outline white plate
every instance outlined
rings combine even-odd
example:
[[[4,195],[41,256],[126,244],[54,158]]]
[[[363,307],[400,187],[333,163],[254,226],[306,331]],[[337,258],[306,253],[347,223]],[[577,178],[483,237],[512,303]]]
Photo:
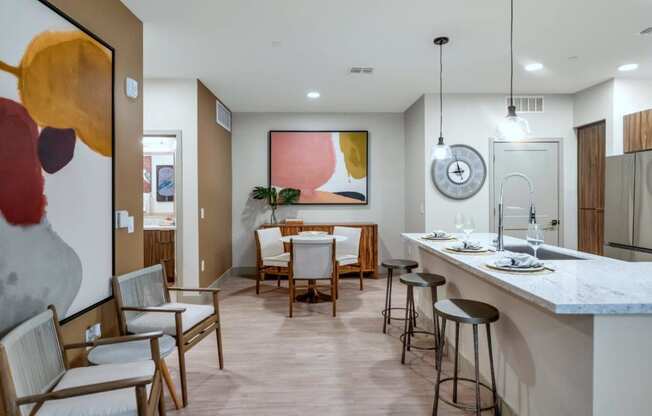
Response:
[[[436,241],[446,241],[453,240],[456,238],[452,235],[446,235],[448,236],[440,237],[434,237],[430,236],[430,237],[424,236],[421,238],[425,240]]]
[[[486,263],[487,267],[497,270],[504,271],[522,273],[539,272],[545,270],[545,266],[525,268],[519,267],[499,266],[493,263]]]
[[[447,250],[452,252],[463,253],[484,253],[489,251],[489,249],[485,247],[482,247],[478,249],[473,249],[461,248],[450,246],[445,248],[447,249]]]

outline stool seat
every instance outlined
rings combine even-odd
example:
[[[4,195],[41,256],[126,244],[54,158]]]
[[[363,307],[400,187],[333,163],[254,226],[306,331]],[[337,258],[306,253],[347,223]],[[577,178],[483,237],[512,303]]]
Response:
[[[446,279],[440,275],[428,273],[417,273],[413,272],[408,274],[402,275],[400,278],[401,283],[412,286],[421,287],[435,287],[444,285],[446,283]]]
[[[408,270],[413,269],[418,267],[418,263],[416,261],[403,259],[389,259],[382,262],[381,265],[386,268],[393,269]]]
[[[499,311],[491,305],[482,302],[466,299],[447,299],[436,302],[434,305],[435,312],[439,315],[448,320],[461,323],[474,324],[474,325],[491,323],[499,320]]]

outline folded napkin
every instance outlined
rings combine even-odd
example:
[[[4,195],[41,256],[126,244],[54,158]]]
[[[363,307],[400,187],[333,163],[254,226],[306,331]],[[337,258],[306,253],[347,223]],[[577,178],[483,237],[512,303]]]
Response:
[[[507,251],[503,253],[502,257],[495,261],[495,265],[501,267],[531,268],[541,267],[545,264],[533,256],[525,253],[515,253]]]
[[[449,235],[446,231],[440,230],[436,230],[432,232],[425,235],[424,238],[444,238],[449,237]]]
[[[484,247],[478,242],[470,240],[469,240],[468,241],[464,241],[460,243],[452,245],[452,248],[458,250],[480,250]]]

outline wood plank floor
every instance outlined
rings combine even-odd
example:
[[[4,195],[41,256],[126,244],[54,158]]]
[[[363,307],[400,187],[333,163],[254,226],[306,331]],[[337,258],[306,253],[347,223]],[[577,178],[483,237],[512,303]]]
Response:
[[[167,398],[168,413],[174,415],[311,415],[430,415],[434,391],[434,351],[408,351],[405,366],[400,363],[402,345],[399,339],[402,328],[400,321],[393,322],[386,335],[382,333],[382,320],[379,312],[384,305],[385,279],[366,279],[364,292],[358,291],[358,279],[343,279],[336,319],[331,316],[331,303],[311,304],[295,303],[295,318],[287,318],[288,299],[285,281],[279,290],[273,281],[264,282],[259,296],[255,295],[254,280],[232,276],[222,285],[221,304],[225,368],[222,372],[218,369],[215,337],[208,337],[187,354],[187,360],[190,404],[184,409],[174,412],[172,402]],[[395,306],[403,306],[405,301],[405,288],[395,279],[393,301]],[[439,415],[460,415],[464,413],[441,402]],[[176,355],[168,358],[168,365],[177,381]],[[452,366],[447,361],[443,371],[450,375]],[[470,390],[463,389],[461,399],[468,399]]]

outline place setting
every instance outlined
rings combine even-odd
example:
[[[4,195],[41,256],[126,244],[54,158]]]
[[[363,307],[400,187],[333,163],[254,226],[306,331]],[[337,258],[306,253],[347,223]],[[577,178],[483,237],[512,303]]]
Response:
[[[490,269],[517,274],[537,273],[550,272],[555,272],[555,269],[548,266],[541,260],[537,256],[537,250],[544,242],[544,232],[542,228],[539,224],[529,224],[528,228],[527,239],[528,246],[532,249],[534,256],[527,253],[520,253],[508,251],[499,252],[497,256],[491,261],[484,265]]]

